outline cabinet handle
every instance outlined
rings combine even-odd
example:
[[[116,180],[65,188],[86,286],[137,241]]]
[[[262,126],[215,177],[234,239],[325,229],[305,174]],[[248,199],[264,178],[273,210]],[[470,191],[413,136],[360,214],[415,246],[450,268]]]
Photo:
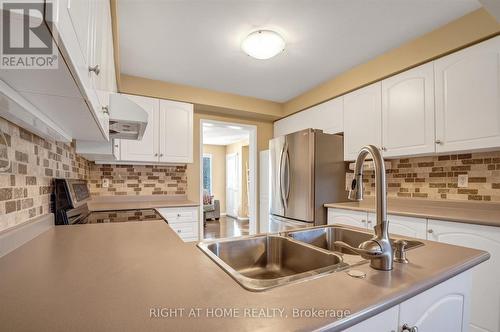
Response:
[[[367,221],[363,219],[361,221],[362,223],[366,223]]]
[[[98,64],[94,65],[96,66],[89,66],[88,68],[89,72],[93,72],[97,75],[99,75],[100,71],[100,68]]]
[[[418,327],[416,326],[411,327],[407,324],[404,324],[402,327],[401,332],[418,332]]]
[[[103,114],[107,114],[109,117],[109,107],[107,106],[103,106],[102,109]]]
[[[438,144],[442,144],[442,141],[440,140],[436,140],[435,143]]]
[[[429,229],[427,232],[430,234],[434,233],[433,229]]]
[[[387,151],[387,149],[384,145],[381,149],[383,150],[381,151]]]
[[[181,214],[177,214],[177,217],[180,218],[181,216]]]
[[[177,233],[181,233],[181,230],[177,230]]]
[[[161,154],[160,153],[160,157],[163,157],[165,155]]]
[[[155,153],[154,156],[157,157],[158,157],[158,153]]]

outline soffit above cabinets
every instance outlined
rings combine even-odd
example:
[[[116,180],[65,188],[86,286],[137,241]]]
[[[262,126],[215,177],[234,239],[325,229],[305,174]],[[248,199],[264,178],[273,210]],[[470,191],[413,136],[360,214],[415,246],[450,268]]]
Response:
[[[402,44],[437,28],[480,7],[477,0],[380,0],[376,1],[356,0],[309,1],[305,0],[235,1],[149,1],[119,0],[118,7],[121,71],[125,74],[280,102],[286,101],[343,72]],[[241,40],[251,31],[260,28],[274,29],[284,37],[287,44],[284,52],[269,60],[256,60],[246,55],[240,48]]]

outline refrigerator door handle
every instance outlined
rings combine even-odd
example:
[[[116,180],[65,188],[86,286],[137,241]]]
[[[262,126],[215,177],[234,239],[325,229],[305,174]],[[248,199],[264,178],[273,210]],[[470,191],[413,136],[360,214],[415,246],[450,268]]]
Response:
[[[288,198],[289,200],[291,182],[290,165],[290,158],[289,153],[288,146],[286,146],[286,155],[285,159],[286,169],[286,179],[287,177],[286,187],[285,200],[288,204]]]
[[[284,159],[286,147],[286,142],[282,149],[280,159],[280,166],[279,170],[280,174],[279,179],[280,192],[281,200],[285,209],[287,208],[287,202],[285,198],[284,175],[284,163],[285,159]]]

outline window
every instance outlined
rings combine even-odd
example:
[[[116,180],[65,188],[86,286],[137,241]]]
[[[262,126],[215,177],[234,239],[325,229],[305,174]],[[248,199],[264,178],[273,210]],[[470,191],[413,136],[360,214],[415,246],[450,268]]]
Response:
[[[212,195],[212,155],[210,154],[204,154],[203,157],[203,189],[211,195]]]

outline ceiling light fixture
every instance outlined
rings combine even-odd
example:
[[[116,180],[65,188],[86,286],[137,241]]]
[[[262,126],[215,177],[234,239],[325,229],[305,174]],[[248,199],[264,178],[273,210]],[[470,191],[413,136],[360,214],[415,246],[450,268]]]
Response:
[[[275,56],[281,52],[285,49],[285,40],[277,32],[270,30],[259,30],[251,33],[244,39],[241,45],[242,50],[251,57],[262,60],[271,58]]]

